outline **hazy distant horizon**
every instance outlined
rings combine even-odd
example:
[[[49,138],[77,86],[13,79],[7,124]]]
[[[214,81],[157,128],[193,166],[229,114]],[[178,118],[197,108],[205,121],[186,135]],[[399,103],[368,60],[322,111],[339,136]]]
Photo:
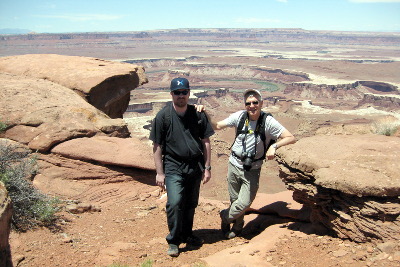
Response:
[[[400,33],[400,29],[399,31],[350,31],[328,30],[311,30],[300,28],[184,28],[162,29],[157,29],[138,31],[99,31],[67,32],[38,32],[32,31],[28,29],[16,29],[18,28],[12,29],[7,28],[5,29],[0,29],[0,35],[13,35],[36,34],[73,34],[96,33],[129,33],[134,32],[132,33],[149,32],[166,31],[183,30],[187,29],[202,30],[216,30],[220,29],[221,30],[238,29],[263,30],[274,29],[285,30],[296,29],[305,31],[324,32],[351,32],[358,33],[356,32],[365,33]]]
[[[149,31],[158,29],[205,28],[298,28],[313,31],[396,32],[400,32],[400,0],[326,0],[322,1],[314,0],[252,0],[247,1],[237,0],[171,0],[167,1],[161,0],[144,1],[134,0],[116,0],[112,1],[92,0],[70,0],[66,1],[58,0],[0,0],[0,29],[28,29],[33,32],[40,33],[61,33]]]

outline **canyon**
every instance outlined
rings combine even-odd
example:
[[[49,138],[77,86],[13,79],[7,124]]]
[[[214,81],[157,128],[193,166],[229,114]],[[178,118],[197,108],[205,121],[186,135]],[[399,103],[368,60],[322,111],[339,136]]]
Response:
[[[115,262],[136,265],[148,258],[157,266],[191,265],[200,262],[219,267],[221,258],[231,265],[268,266],[306,264],[326,265],[385,266],[399,263],[399,188],[398,165],[399,137],[400,33],[317,32],[298,29],[179,29],[131,33],[40,34],[0,37],[1,118],[6,120],[8,127],[1,137],[14,140],[39,153],[39,172],[33,183],[44,192],[81,204],[88,203],[98,208],[81,213],[64,211],[60,233],[42,229],[21,233],[11,232],[9,239],[14,266],[36,266],[46,261],[45,256],[52,255],[49,262],[53,267],[67,262],[72,266],[103,266]],[[217,132],[212,138],[213,156],[213,179],[202,188],[196,231],[207,241],[199,250],[185,250],[178,259],[169,259],[165,254],[165,221],[163,209],[165,199],[154,183],[154,169],[148,136],[150,124],[155,115],[170,99],[168,90],[170,79],[180,76],[186,77],[191,81],[192,93],[191,103],[203,104],[213,120],[221,119],[242,108],[242,90],[253,88],[260,90],[264,97],[264,109],[270,112],[297,137],[298,142],[279,151],[276,161],[264,162],[259,194],[246,219],[247,223],[243,236],[236,240],[222,240],[218,231],[218,211],[228,202],[225,182],[226,164],[233,135],[232,129]],[[396,129],[389,137],[378,133],[383,126]],[[327,257],[309,256],[309,249],[316,249]]]

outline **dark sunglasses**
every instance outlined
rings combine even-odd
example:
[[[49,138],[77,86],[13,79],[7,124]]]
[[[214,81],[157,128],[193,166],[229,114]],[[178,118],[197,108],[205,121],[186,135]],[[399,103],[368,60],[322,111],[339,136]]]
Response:
[[[174,93],[172,94],[177,95],[182,95],[180,94],[184,95],[187,95],[189,92],[189,90],[179,91],[176,90],[172,92]]]
[[[250,104],[257,105],[260,103],[258,101],[254,101],[250,102],[245,102],[246,107],[247,106],[248,106],[252,105]]]

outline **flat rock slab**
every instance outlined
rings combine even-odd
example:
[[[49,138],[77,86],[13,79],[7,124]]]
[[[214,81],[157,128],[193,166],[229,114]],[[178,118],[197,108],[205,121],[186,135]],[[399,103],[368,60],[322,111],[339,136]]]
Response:
[[[319,135],[299,140],[296,144],[278,150],[278,159],[281,179],[285,182],[287,188],[293,191],[293,198],[310,210],[310,219],[315,230],[321,233],[330,233],[342,238],[360,242],[375,240],[383,241],[400,240],[400,201],[398,197],[400,185],[400,169],[398,164],[400,149],[400,139],[396,137],[391,137],[376,135]]]
[[[400,155],[400,138],[380,135],[321,135],[302,139],[293,145],[288,146],[278,150],[278,160],[283,168],[288,168],[292,174],[288,172],[287,180],[296,179],[293,174],[297,173],[301,173],[301,179],[309,180],[319,186],[326,188],[333,189],[349,194],[359,196],[398,196],[400,193],[400,167],[399,163]]]
[[[49,80],[72,89],[81,91],[88,95],[94,87],[110,77],[134,73],[138,72],[142,77],[142,84],[145,80],[143,67],[126,63],[114,62],[101,59],[87,57],[58,55],[54,54],[28,54],[26,55],[13,56],[0,58],[0,71],[37,78]]]
[[[121,119],[112,119],[108,116],[88,103],[81,97],[73,91],[66,87],[43,79],[37,79],[12,74],[0,73],[0,120],[8,125],[4,136],[11,139],[27,145],[30,149],[42,152],[47,152],[55,145],[64,141],[75,138],[92,136],[100,134],[121,137],[126,137],[130,135],[126,123]]]
[[[30,54],[0,58],[0,71],[13,74],[48,80],[72,90],[81,96],[92,105],[105,113],[112,118],[122,118],[123,114],[126,110],[130,99],[130,91],[148,82],[143,67],[131,64],[104,60],[95,58],[74,56],[67,56],[51,54]]]
[[[102,136],[96,136],[91,138],[78,138],[64,142],[58,145],[51,150],[52,153],[61,155],[67,158],[75,159],[85,161],[95,161],[107,165],[113,165],[125,167],[133,167],[142,169],[153,170],[155,169],[152,152],[152,148],[147,143],[136,138],[122,138]]]

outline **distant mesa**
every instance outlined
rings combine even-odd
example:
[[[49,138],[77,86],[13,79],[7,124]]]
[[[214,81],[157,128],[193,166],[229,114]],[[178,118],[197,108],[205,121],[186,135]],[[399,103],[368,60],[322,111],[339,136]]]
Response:
[[[32,31],[27,29],[10,28],[3,28],[5,29],[0,29],[0,34],[25,34],[32,33]]]

